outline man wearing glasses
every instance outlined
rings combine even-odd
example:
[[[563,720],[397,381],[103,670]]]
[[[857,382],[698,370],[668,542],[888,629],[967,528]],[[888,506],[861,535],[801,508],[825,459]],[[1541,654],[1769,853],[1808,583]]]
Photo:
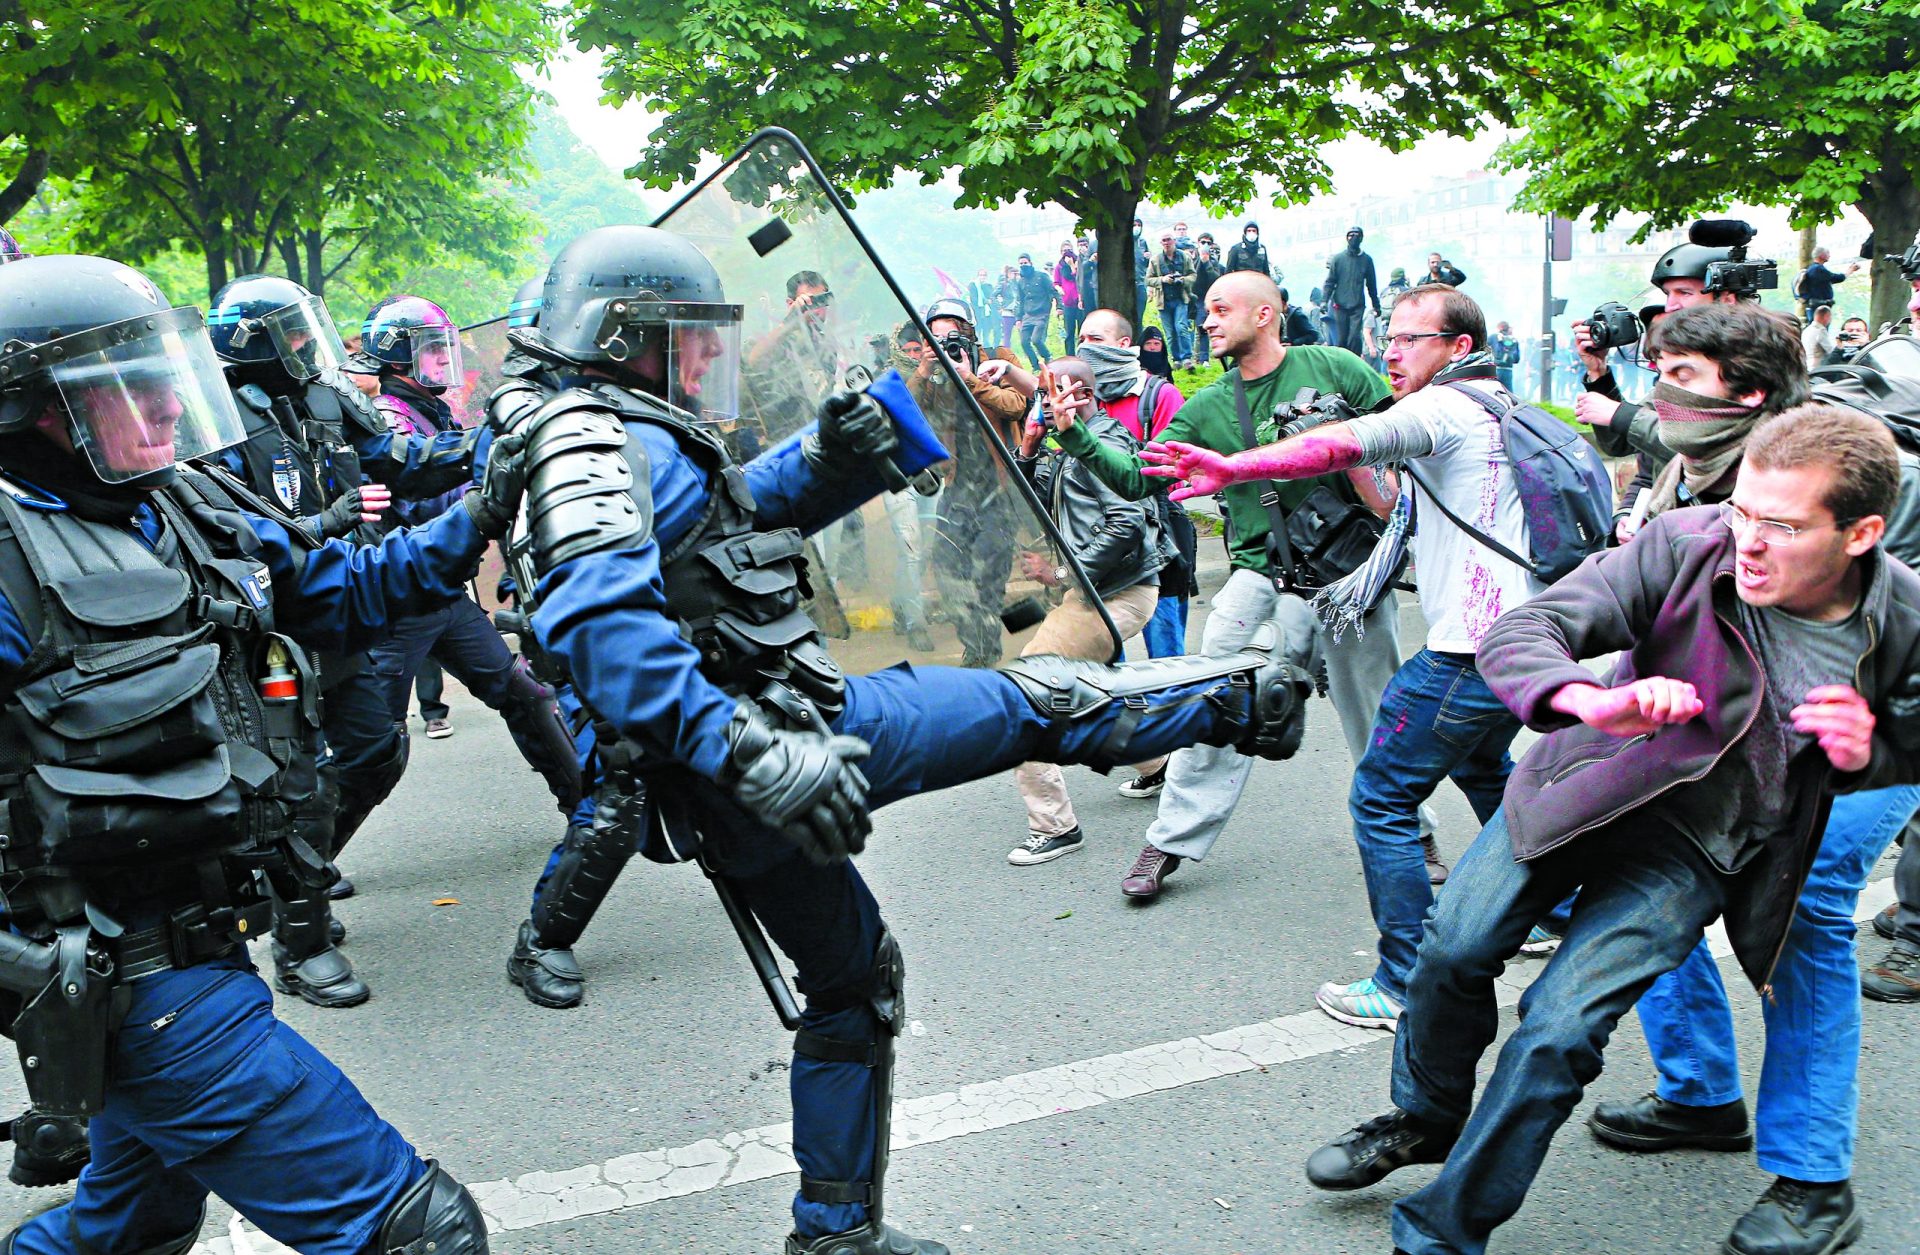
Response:
[[[1474,1255],[1520,1206],[1554,1135],[1603,1066],[1602,1051],[1619,1019],[1665,972],[1700,961],[1703,929],[1720,916],[1746,977],[1765,994],[1769,1052],[1762,1084],[1762,1139],[1785,1157],[1810,1149],[1829,1158],[1786,1172],[1734,1229],[1725,1248],[1736,1255],[1835,1251],[1853,1242],[1862,1227],[1846,1183],[1859,1029],[1849,894],[1801,890],[1835,855],[1840,808],[1869,789],[1906,793],[1920,775],[1915,687],[1920,670],[1920,579],[1880,547],[1901,477],[1895,444],[1883,422],[1834,407],[1807,405],[1762,421],[1749,437],[1727,503],[1662,513],[1629,545],[1602,553],[1492,626],[1477,650],[1481,675],[1505,704],[1545,735],[1512,773],[1502,808],[1456,867],[1420,946],[1396,1040],[1391,1109],[1315,1153],[1307,1174],[1322,1189],[1362,1189],[1406,1164],[1446,1162],[1438,1177],[1393,1208],[1395,1249],[1413,1255]],[[1579,891],[1564,942],[1520,1003],[1521,1020],[1474,1105],[1475,1065],[1498,1031],[1494,980],[1533,922],[1575,888]],[[1709,1109],[1641,1125],[1641,1147],[1748,1145],[1744,1112]],[[1848,855],[1860,880],[1879,852],[1857,844]],[[1581,662],[1625,650],[1604,681]],[[1778,1104],[1778,1127],[1768,1132],[1768,1098]]]

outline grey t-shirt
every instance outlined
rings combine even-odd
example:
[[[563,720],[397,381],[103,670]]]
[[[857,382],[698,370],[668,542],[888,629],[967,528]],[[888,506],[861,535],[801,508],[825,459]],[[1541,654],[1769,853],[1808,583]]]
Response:
[[[1793,729],[1790,712],[1805,701],[1809,690],[1825,685],[1854,685],[1857,663],[1868,647],[1864,600],[1844,619],[1827,622],[1805,619],[1775,608],[1738,603],[1738,628],[1759,656],[1765,682],[1763,706],[1736,752],[1726,755],[1706,778],[1688,788],[1686,829],[1712,862],[1723,872],[1737,872],[1775,836],[1792,809],[1788,795],[1789,763],[1802,752],[1819,752],[1814,738]]]

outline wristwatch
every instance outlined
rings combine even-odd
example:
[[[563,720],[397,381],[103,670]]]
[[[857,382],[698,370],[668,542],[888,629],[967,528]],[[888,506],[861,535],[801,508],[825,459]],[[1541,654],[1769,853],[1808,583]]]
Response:
[[[1053,571],[1053,576],[1056,583],[1064,584],[1068,582],[1070,578],[1070,569],[1065,565],[1055,567]]]

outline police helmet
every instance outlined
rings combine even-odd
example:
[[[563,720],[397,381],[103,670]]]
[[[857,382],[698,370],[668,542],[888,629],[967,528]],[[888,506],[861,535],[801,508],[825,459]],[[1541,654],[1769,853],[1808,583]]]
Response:
[[[344,365],[346,350],[323,302],[300,284],[279,276],[247,275],[230,282],[215,295],[207,320],[209,334],[217,354],[227,363],[237,365],[277,362],[295,380],[310,380]]]
[[[1686,242],[1674,246],[1658,258],[1653,266],[1650,281],[1655,288],[1664,290],[1664,282],[1677,279],[1692,279],[1704,281],[1710,266],[1730,259],[1732,250],[1726,247],[1710,247]]]
[[[463,379],[459,330],[442,307],[422,297],[402,294],[385,299],[373,307],[363,324],[360,353],[374,364],[380,373],[407,376],[431,392],[442,392]]]
[[[0,268],[0,433],[45,426],[49,414],[64,419],[66,438],[103,482],[155,488],[171,479],[175,462],[206,455],[239,442],[245,434],[198,308],[172,307],[144,274],[119,263],[96,256],[31,257]]]
[[[516,290],[507,310],[507,326],[509,330],[531,327],[537,324],[544,302],[545,274],[540,274],[529,278]]]
[[[577,365],[599,365],[636,378],[667,403],[707,422],[728,422],[737,417],[741,306],[728,303],[717,269],[695,245],[671,231],[643,226],[610,226],[589,231],[573,240],[556,256],[547,274],[538,328],[530,338],[546,356]]]

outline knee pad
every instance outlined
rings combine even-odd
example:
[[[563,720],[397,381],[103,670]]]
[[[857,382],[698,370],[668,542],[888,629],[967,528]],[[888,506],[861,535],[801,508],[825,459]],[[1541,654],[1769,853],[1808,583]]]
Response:
[[[440,1168],[436,1161],[427,1161],[427,1173],[399,1196],[383,1222],[374,1247],[381,1255],[488,1255],[489,1247],[484,1218],[479,1207],[466,1188]]]

